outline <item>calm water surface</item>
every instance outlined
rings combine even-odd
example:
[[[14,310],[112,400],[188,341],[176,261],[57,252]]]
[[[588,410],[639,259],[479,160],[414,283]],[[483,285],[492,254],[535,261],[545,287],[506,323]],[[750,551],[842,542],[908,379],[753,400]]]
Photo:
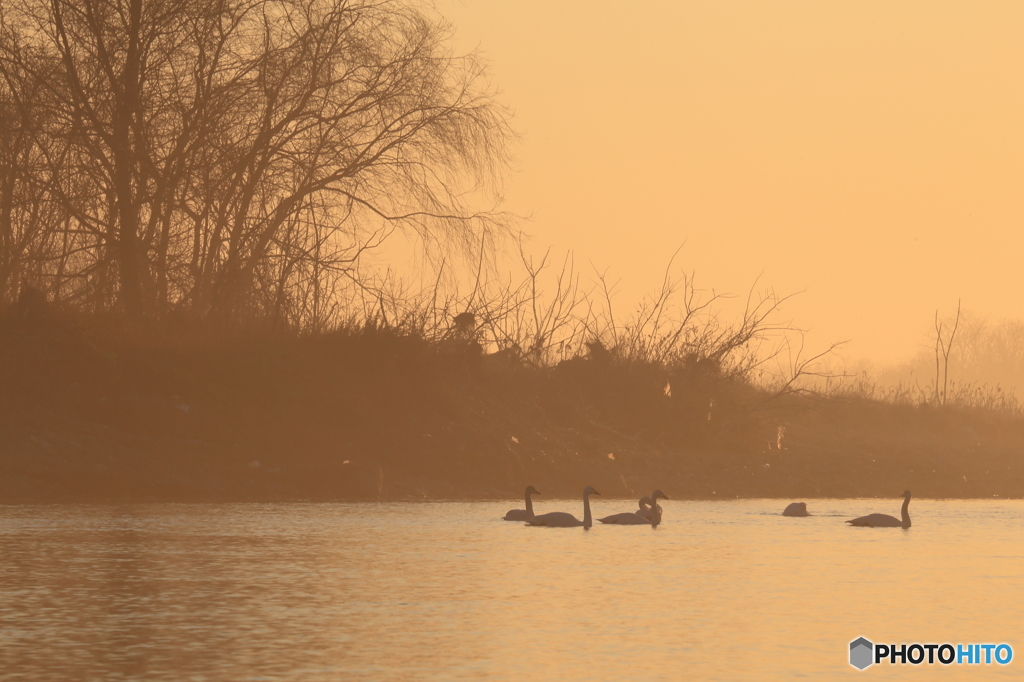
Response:
[[[782,518],[783,501],[666,502],[662,527],[531,528],[499,519],[514,503],[67,505],[0,507],[0,680],[622,680],[831,678],[842,675],[887,678],[914,673],[946,679],[1024,676],[1024,501],[913,501],[911,530],[847,528],[842,519],[877,511],[899,516],[900,500],[808,500],[811,518]],[[873,667],[860,674],[847,664],[848,642],[861,635],[876,642],[1008,642],[1014,647],[1014,661],[1008,666]],[[580,501],[537,500],[538,513],[562,508],[582,516]],[[598,500],[595,515],[631,510],[631,501]]]

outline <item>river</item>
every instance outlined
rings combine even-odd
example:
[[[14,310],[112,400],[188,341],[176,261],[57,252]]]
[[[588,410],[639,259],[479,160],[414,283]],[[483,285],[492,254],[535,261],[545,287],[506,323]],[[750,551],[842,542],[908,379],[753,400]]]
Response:
[[[901,499],[807,500],[811,518],[782,518],[785,500],[665,501],[661,527],[533,528],[499,519],[522,501],[474,502],[64,505],[0,505],[0,680],[534,680],[820,679],[849,674],[889,679],[933,666],[947,678],[1021,676],[1024,665],[1024,501],[912,500],[913,528],[850,528],[842,520],[875,511],[899,516]],[[859,674],[848,662],[849,643],[860,636],[882,643],[1009,643],[1015,655],[1010,664],[908,665],[880,663]],[[561,509],[582,517],[581,501],[535,498],[538,513]],[[595,499],[595,516],[633,509],[631,501]]]

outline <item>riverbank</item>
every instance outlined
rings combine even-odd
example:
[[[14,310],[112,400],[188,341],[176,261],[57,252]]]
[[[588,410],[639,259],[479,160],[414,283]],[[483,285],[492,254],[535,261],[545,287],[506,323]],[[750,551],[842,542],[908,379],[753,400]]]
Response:
[[[1024,419],[1005,412],[888,404],[856,397],[813,399],[796,396],[763,404],[767,396],[746,383],[720,375],[702,365],[669,368],[620,361],[600,347],[552,367],[535,367],[509,354],[483,355],[478,345],[463,339],[428,340],[414,334],[368,326],[311,337],[266,332],[142,331],[125,325],[59,318],[24,319],[8,314],[0,323],[0,502],[118,500],[186,501],[376,499],[485,499],[517,497],[528,483],[553,496],[576,497],[581,486],[591,483],[607,497],[630,498],[658,486],[674,498],[713,499],[744,497],[895,497],[908,487],[919,497],[1024,497]]]

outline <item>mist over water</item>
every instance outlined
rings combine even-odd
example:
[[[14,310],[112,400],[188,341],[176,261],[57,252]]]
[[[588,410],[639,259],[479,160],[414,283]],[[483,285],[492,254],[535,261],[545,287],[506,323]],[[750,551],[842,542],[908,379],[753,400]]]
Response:
[[[199,504],[4,506],[0,515],[0,668],[3,680],[128,679],[392,680],[551,679],[594,680],[755,677],[759,679],[822,678],[854,670],[847,663],[848,642],[861,635],[877,642],[1008,642],[1016,652],[1009,666],[948,666],[943,676],[1019,675],[1024,557],[1019,541],[1024,525],[1023,501],[913,501],[911,530],[847,528],[843,519],[870,512],[899,513],[899,500],[808,500],[809,518],[781,518],[784,501],[666,502],[662,527],[531,528],[499,519],[514,502],[347,504]],[[538,513],[559,508],[580,515],[579,500],[537,500]],[[594,500],[595,516],[631,509],[627,500]],[[877,666],[869,673],[883,678],[906,672],[899,667]]]

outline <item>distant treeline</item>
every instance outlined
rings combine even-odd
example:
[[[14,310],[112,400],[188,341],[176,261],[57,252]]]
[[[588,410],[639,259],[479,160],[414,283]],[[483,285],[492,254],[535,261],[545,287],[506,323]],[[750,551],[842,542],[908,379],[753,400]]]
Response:
[[[1024,497],[1024,470],[1020,458],[1024,421],[1018,413],[930,403],[893,405],[854,394],[811,395],[785,383],[764,389],[743,361],[754,342],[720,354],[696,354],[686,336],[712,332],[713,326],[639,326],[635,344],[627,327],[618,328],[618,346],[590,340],[579,353],[556,362],[510,346],[497,353],[481,353],[486,334],[467,316],[457,318],[444,335],[407,321],[368,321],[313,335],[268,329],[206,328],[199,333],[170,321],[141,325],[119,316],[69,315],[41,299],[27,299],[0,313],[0,501],[375,499],[439,497],[513,497],[532,484],[549,496],[577,494],[582,479],[610,497],[633,497],[655,487],[671,490],[672,498],[893,496],[908,488],[925,497]],[[737,330],[705,350],[728,350]]]
[[[848,373],[835,372],[824,392],[829,394],[850,395],[904,405],[932,405],[990,409],[1004,413],[1023,414],[1024,410],[1020,392],[1024,385],[1024,321],[1012,319],[992,320],[964,311],[954,317],[936,318],[936,334],[931,348],[922,347],[911,357],[903,361],[886,365],[863,363]]]
[[[380,244],[394,229],[413,231],[431,243],[476,249],[505,221],[501,214],[472,211],[466,191],[494,190],[507,163],[508,112],[494,101],[482,66],[474,56],[453,56],[446,21],[421,5],[390,0],[5,0],[0,7],[0,302],[13,302],[29,285],[65,306],[84,311],[120,311],[134,318],[176,315],[227,320],[272,319],[292,327],[319,328],[337,314],[337,291],[353,278],[361,253]]]

